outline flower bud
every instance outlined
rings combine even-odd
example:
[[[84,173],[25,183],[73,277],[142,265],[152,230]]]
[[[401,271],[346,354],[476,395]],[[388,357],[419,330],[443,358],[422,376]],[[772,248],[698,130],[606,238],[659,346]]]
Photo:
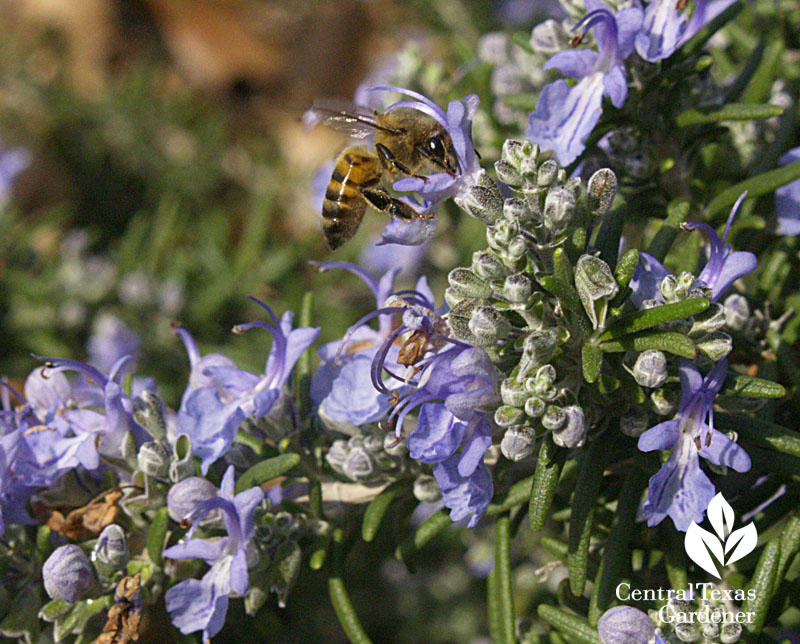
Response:
[[[175,483],[194,474],[194,466],[193,455],[191,449],[191,438],[186,434],[179,434],[173,447],[173,457],[170,463],[169,470],[169,480]]]
[[[547,364],[540,367],[537,371],[534,377],[535,382],[534,383],[533,393],[541,395],[547,392],[554,384],[557,376],[555,368],[551,364]]]
[[[451,287],[458,293],[466,297],[485,299],[491,295],[492,289],[490,284],[470,270],[465,268],[456,268],[451,271],[448,276],[448,280]]]
[[[540,165],[537,172],[537,185],[541,187],[547,187],[554,183],[557,180],[559,169],[558,163],[553,160],[547,160]]]
[[[57,548],[44,563],[42,573],[45,589],[51,598],[62,600],[73,603],[79,600],[91,589],[95,582],[94,571],[87,557],[78,545],[70,544]]]
[[[524,179],[535,177],[537,172],[538,166],[536,158],[526,158],[521,161],[519,165],[519,169]]]
[[[155,441],[150,441],[143,444],[139,449],[137,456],[138,469],[150,477],[167,480],[169,473],[169,467],[171,459],[171,454],[169,449],[162,443]]]
[[[165,416],[165,407],[164,403],[158,395],[146,389],[133,400],[132,413],[135,421],[142,427],[156,440],[162,440],[166,439],[167,427]]]
[[[501,398],[504,404],[518,407],[522,407],[527,399],[529,398],[530,394],[525,388],[524,383],[512,378],[507,378],[502,381],[500,388]]]
[[[383,444],[384,451],[390,456],[402,456],[406,450],[406,443],[401,438],[396,436],[392,431],[384,435]]]
[[[545,412],[546,408],[546,404],[540,397],[532,396],[525,401],[524,410],[527,415],[532,418],[540,418]]]
[[[171,487],[167,496],[167,507],[170,518],[179,523],[203,501],[218,496],[218,492],[214,485],[205,478],[193,476],[182,480]]]
[[[383,439],[376,435],[367,435],[364,437],[363,444],[364,448],[370,452],[376,454],[383,450]]]
[[[520,162],[531,155],[532,146],[529,141],[522,142],[508,139],[504,142],[501,154],[502,160],[517,168]],[[538,156],[538,148],[537,153],[532,156]]]
[[[702,636],[699,629],[695,624],[687,623],[676,623],[674,626],[674,633],[678,640],[682,642],[691,643],[699,641]]]
[[[522,181],[522,176],[518,170],[510,163],[502,159],[495,162],[494,166],[499,180],[507,185],[516,187],[521,185]]]
[[[743,629],[742,625],[736,622],[733,622],[722,625],[719,637],[721,644],[733,644],[739,641],[742,635]]]
[[[587,185],[587,200],[589,212],[596,217],[600,217],[610,210],[618,185],[617,178],[614,172],[607,168],[603,168],[596,171],[589,179]]]
[[[121,568],[127,564],[129,557],[128,546],[125,534],[121,527],[115,523],[107,526],[103,530],[99,536],[94,551],[94,558],[99,563],[114,568]]]
[[[529,457],[534,452],[536,444],[536,436],[534,430],[528,426],[519,425],[521,426],[510,427],[505,433],[501,442],[501,451],[506,458],[514,463]]]
[[[608,303],[617,293],[619,288],[609,265],[601,259],[590,255],[582,255],[578,260],[575,270],[575,285],[585,310],[595,329],[604,326]]]
[[[455,198],[456,204],[470,215],[489,225],[494,223],[501,218],[503,210],[503,198],[497,186],[485,171],[481,171],[475,185],[471,186],[464,196]]]
[[[724,618],[724,612],[718,609],[714,609],[707,612],[709,619],[701,624],[702,633],[706,639],[718,638],[720,631],[720,626]]]
[[[299,575],[303,558],[300,546],[293,540],[288,540],[280,543],[270,564],[269,573],[270,590],[276,593],[279,607],[284,608],[288,596],[295,584]]]
[[[666,303],[670,303],[683,300],[696,281],[694,276],[690,273],[686,271],[682,271],[678,276],[668,275],[661,282],[659,289]]]
[[[552,439],[556,445],[569,448],[581,447],[585,442],[588,430],[586,426],[584,411],[580,406],[568,406],[559,411],[566,417],[565,420],[560,426],[553,429]]]
[[[656,350],[645,350],[638,355],[632,370],[634,378],[638,384],[644,387],[654,388],[660,387],[666,380],[667,376],[667,359],[663,352]]]
[[[477,251],[473,254],[472,263],[472,270],[480,277],[487,280],[501,280],[507,275],[507,271],[502,262],[496,254],[486,251]]]
[[[503,288],[503,294],[510,303],[515,304],[527,302],[533,292],[533,283],[531,278],[527,275],[523,273],[517,273],[506,277]]]
[[[433,476],[422,474],[415,479],[413,486],[413,493],[415,498],[419,501],[425,503],[434,503],[441,498],[441,492],[439,487]]]
[[[532,363],[530,368],[534,368],[550,361],[555,351],[558,341],[558,337],[556,331],[549,328],[530,332],[525,338],[523,342],[523,350]]]
[[[355,481],[362,481],[370,479],[376,472],[376,464],[372,454],[362,447],[356,447],[350,450],[345,461],[342,466],[343,473],[349,478]]]
[[[695,316],[691,327],[689,333],[692,337],[696,337],[719,330],[726,324],[726,310],[720,303],[711,303],[708,309],[702,313]]]
[[[649,417],[646,411],[638,407],[630,407],[620,418],[620,430],[624,435],[637,438],[649,427]]]
[[[545,429],[553,431],[561,428],[566,423],[567,419],[565,411],[561,407],[554,405],[549,405],[546,409],[545,413],[542,417],[541,421]]]
[[[750,317],[751,313],[748,300],[744,296],[737,294],[732,294],[727,297],[724,303],[725,315],[726,324],[733,330],[739,332],[744,330]]]
[[[464,296],[451,287],[446,287],[444,294],[444,299],[448,306],[451,309],[464,299]]]
[[[696,342],[697,347],[700,352],[715,362],[720,360],[729,354],[732,350],[733,340],[731,336],[726,333],[721,331],[717,331]]]
[[[653,406],[654,411],[659,415],[664,416],[670,414],[674,409],[677,402],[677,396],[676,392],[668,388],[661,388],[653,391],[650,395],[650,400]]]
[[[501,405],[495,412],[494,419],[496,424],[500,427],[509,427],[523,422],[524,416],[523,410],[517,407],[506,405]]]
[[[469,328],[472,333],[480,342],[479,346],[491,346],[508,335],[511,330],[511,326],[504,314],[489,306],[480,305],[475,307],[471,314],[469,322]]]
[[[503,211],[503,216],[507,221],[521,223],[529,221],[532,217],[531,213],[525,201],[519,198],[509,198],[504,200]]]
[[[544,226],[553,234],[558,234],[567,228],[574,214],[576,205],[576,199],[573,193],[569,190],[563,187],[558,187],[550,190],[545,200],[544,211]]]

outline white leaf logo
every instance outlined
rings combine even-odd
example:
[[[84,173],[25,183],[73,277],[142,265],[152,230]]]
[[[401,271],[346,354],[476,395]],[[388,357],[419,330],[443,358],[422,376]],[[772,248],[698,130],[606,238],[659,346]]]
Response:
[[[720,568],[739,560],[754,550],[757,544],[757,530],[752,522],[740,529],[733,531],[734,511],[719,492],[708,505],[707,515],[716,535],[702,528],[694,522],[690,524],[685,537],[685,548],[689,556],[697,565],[717,578],[721,580]]]

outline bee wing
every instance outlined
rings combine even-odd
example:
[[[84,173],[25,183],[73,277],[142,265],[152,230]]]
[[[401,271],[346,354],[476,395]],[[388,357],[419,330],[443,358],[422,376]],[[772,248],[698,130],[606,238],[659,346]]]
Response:
[[[399,133],[379,121],[373,109],[334,99],[315,99],[312,107],[303,114],[303,122],[308,127],[314,127],[318,122],[334,130],[345,133],[354,138],[363,138],[379,130],[391,133]]]

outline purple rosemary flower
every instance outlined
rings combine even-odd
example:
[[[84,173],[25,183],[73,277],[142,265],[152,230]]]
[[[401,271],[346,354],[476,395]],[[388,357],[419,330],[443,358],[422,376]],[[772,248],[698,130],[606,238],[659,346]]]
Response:
[[[492,414],[483,410],[497,404],[499,397],[497,374],[495,368],[486,352],[451,338],[447,324],[430,300],[419,292],[412,291],[386,304],[395,305],[385,310],[403,313],[401,324],[393,330],[375,356],[372,366],[372,382],[380,392],[394,395],[396,404],[389,417],[395,424],[397,435],[401,437],[404,421],[410,412],[418,412],[417,428],[410,433],[407,440],[410,456],[424,463],[434,464],[433,472],[453,519],[459,520],[471,515],[469,526],[474,526],[487,507],[493,492],[491,477],[483,463],[483,456],[490,445],[495,427]],[[403,339],[396,363],[407,368],[406,376],[396,373],[385,359],[396,340]],[[408,384],[411,390],[404,395],[390,389],[383,378],[384,371],[397,380]]]
[[[650,526],[658,525],[667,515],[671,517],[677,529],[685,532],[692,522],[701,523],[707,506],[715,494],[714,485],[700,468],[699,456],[716,465],[730,467],[739,472],[747,472],[751,465],[750,458],[742,448],[713,427],[713,403],[724,382],[728,367],[727,359],[720,360],[704,378],[692,361],[681,359],[679,370],[682,392],[678,415],[649,429],[640,436],[638,446],[641,451],[672,450],[669,459],[650,480],[648,498],[640,512]]]
[[[25,149],[18,149],[4,150],[0,149],[0,206],[4,205],[8,200],[13,183],[19,173],[25,169],[30,162],[30,155]]]
[[[322,419],[334,425],[341,424],[361,425],[382,419],[391,407],[390,396],[377,390],[372,384],[371,369],[375,354],[391,333],[391,313],[381,314],[377,311],[367,318],[378,316],[379,328],[374,330],[361,321],[342,339],[325,344],[318,350],[322,362],[312,378],[310,390],[311,399]],[[375,298],[378,310],[392,293],[394,280],[400,269],[390,269],[378,280],[358,266],[344,262],[314,263],[320,270],[341,269],[349,271],[357,276],[369,287]],[[386,359],[395,367],[399,348],[392,345]],[[423,277],[417,285],[419,291],[430,292]]]
[[[72,544],[59,547],[53,551],[42,567],[42,577],[45,588],[49,596],[53,599],[58,599],[74,603],[83,597],[92,587],[96,583],[94,569],[86,556],[79,546]]]
[[[792,236],[800,234],[800,178],[775,190],[775,198],[778,226],[777,230],[778,234]],[[800,147],[796,147],[785,153],[779,160],[779,164],[784,165],[795,162],[800,160]]]
[[[656,627],[647,614],[640,610],[629,606],[616,606],[605,612],[599,620],[597,626],[601,641],[605,644],[649,644],[655,636],[655,644],[664,644],[664,640],[655,635]]]
[[[642,9],[638,6],[633,6],[615,13],[599,0],[586,0],[587,15],[574,27],[584,33],[593,28],[599,51],[576,49],[557,53],[546,62],[544,69],[558,68],[565,76],[579,80],[572,88],[562,79],[549,84],[541,92],[536,109],[530,116],[526,137],[545,149],[553,149],[559,164],[566,165],[571,163],[584,151],[586,139],[597,124],[601,114],[602,96],[607,95],[615,107],[622,108],[627,97],[627,80],[623,62],[633,51],[634,39],[642,23]]]
[[[106,313],[95,317],[92,334],[87,343],[87,349],[90,364],[102,371],[110,371],[118,360],[126,356],[131,356],[135,359],[141,349],[141,342],[138,336],[119,318],[112,314]]]
[[[205,476],[211,464],[229,451],[241,422],[250,417],[261,418],[269,413],[282,394],[294,365],[301,355],[316,339],[320,328],[304,328],[292,329],[293,314],[289,311],[285,312],[280,322],[272,310],[263,302],[250,297],[266,310],[272,323],[258,321],[235,326],[233,332],[242,333],[253,328],[263,328],[273,336],[273,342],[263,375],[257,375],[241,369],[223,357],[215,354],[201,358],[189,333],[181,333],[181,337],[186,344],[192,363],[192,372],[189,385],[184,395],[177,420],[177,431],[188,435],[192,442],[192,450],[202,461],[202,471]]]
[[[166,605],[173,624],[185,634],[202,630],[205,642],[217,634],[224,624],[229,602],[229,595],[233,592],[243,597],[249,590],[248,557],[248,547],[255,534],[254,512],[265,496],[258,486],[234,495],[234,466],[229,466],[222,480],[219,495],[202,501],[183,519],[193,525],[187,534],[188,540],[166,549],[162,555],[172,559],[203,559],[210,567],[201,580],[191,579],[180,582],[167,591],[165,597]],[[227,533],[226,537],[208,540],[191,537],[202,518],[214,510],[221,511]]]
[[[707,248],[708,260],[692,287],[703,286],[712,290],[712,301],[717,302],[736,280],[752,272],[757,267],[757,258],[753,253],[745,251],[732,251],[731,246],[725,244],[731,225],[747,192],[738,198],[728,217],[722,239],[709,224],[693,222],[683,225],[684,229],[691,230],[701,229],[707,232],[709,244]],[[669,272],[658,260],[642,251],[639,262],[630,285],[633,291],[630,299],[640,308],[645,300],[664,301],[658,287]]]
[[[684,3],[673,0],[650,0],[645,10],[641,31],[636,36],[635,44],[637,53],[648,62],[655,62],[669,57],[711,19],[732,4],[736,0],[698,0],[692,12],[687,8],[688,2]]]
[[[458,197],[465,194],[477,181],[482,171],[472,140],[472,121],[479,102],[477,95],[471,94],[460,100],[454,100],[449,103],[447,113],[427,97],[410,90],[391,86],[375,87],[373,91],[393,91],[410,97],[415,100],[400,101],[388,107],[386,111],[402,108],[412,108],[427,114],[441,124],[450,136],[458,163],[455,175],[442,172],[428,176],[426,180],[410,177],[396,181],[393,186],[396,191],[415,192],[424,199],[421,205],[410,197],[405,198],[409,204],[421,211],[428,212],[435,211],[440,203],[449,197]],[[382,243],[392,243],[408,245],[416,245],[431,240],[436,226],[436,217],[428,219],[415,219],[411,221],[393,220],[382,233]]]

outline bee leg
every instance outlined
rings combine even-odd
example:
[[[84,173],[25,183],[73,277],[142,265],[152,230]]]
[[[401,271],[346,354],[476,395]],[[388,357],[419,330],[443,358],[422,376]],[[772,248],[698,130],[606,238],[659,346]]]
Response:
[[[391,216],[395,217],[408,221],[415,219],[430,219],[436,215],[429,213],[421,213],[403,201],[392,196],[384,190],[377,189],[362,190],[362,193],[371,206],[380,211],[385,212]]]
[[[378,142],[375,147],[379,159],[384,167],[393,169],[396,172],[398,172],[414,178],[418,178],[423,180],[426,184],[429,180],[426,176],[413,173],[405,166],[396,159],[391,151],[384,145]]]

